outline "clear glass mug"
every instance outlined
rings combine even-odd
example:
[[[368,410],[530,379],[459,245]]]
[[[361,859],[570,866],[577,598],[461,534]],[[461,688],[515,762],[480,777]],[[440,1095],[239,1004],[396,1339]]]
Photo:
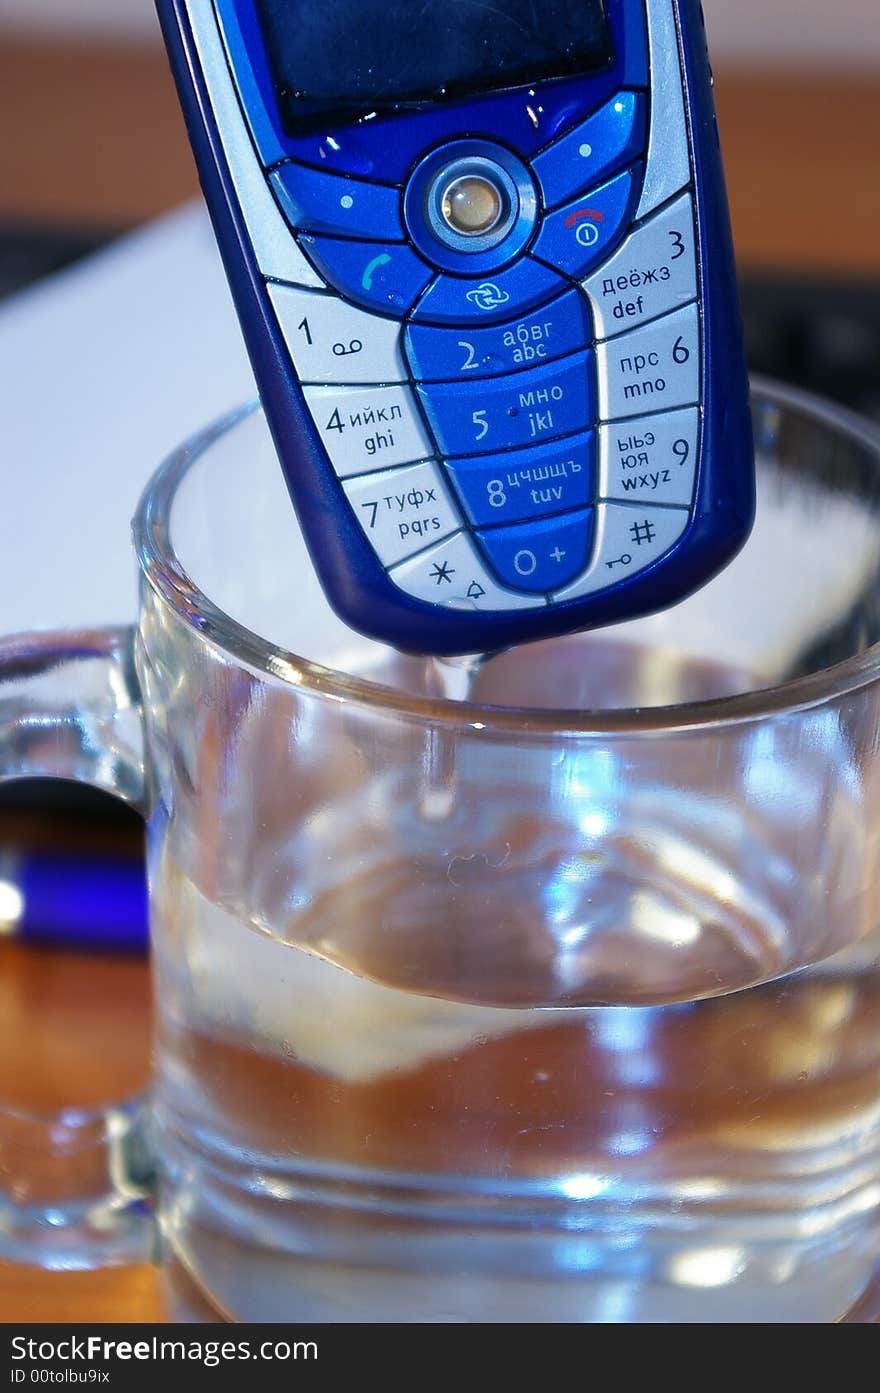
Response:
[[[305,557],[261,413],[249,407],[185,447],[154,478],[134,524],[143,596],[137,633],[10,639],[0,650],[0,765],[6,778],[46,774],[94,783],[142,807],[147,814],[157,1027],[150,1127],[159,1169],[158,1215],[168,1287],[180,1318],[328,1321],[830,1321],[865,1318],[880,1242],[880,442],[867,426],[804,396],[759,383],[753,399],[761,464],[759,524],[742,557],[700,595],[655,618],[460,665],[400,655],[351,633],[329,612]],[[147,1242],[150,1163],[142,1104],[98,1116],[0,1116],[0,1255],[62,1267],[126,1259]]]

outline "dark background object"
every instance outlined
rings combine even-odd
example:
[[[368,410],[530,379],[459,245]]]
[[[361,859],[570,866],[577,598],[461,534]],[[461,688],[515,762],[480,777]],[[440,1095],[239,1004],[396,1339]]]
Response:
[[[747,352],[751,369],[813,391],[880,421],[880,286],[877,282],[831,281],[763,275],[745,277],[741,287],[746,330]]]
[[[14,227],[0,227],[0,299],[68,266],[104,245],[110,240],[109,234],[72,229],[67,231],[19,225]]]

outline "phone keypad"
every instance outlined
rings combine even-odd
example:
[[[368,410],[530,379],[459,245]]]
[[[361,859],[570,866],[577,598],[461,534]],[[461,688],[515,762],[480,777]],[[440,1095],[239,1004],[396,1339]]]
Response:
[[[323,292],[269,283],[269,295],[321,439],[363,534],[393,583],[417,602],[480,612],[512,612],[583,599],[650,569],[685,537],[692,515],[701,443],[702,331],[696,222],[677,50],[668,46],[651,94],[625,90],[548,144],[528,166],[544,210],[527,249],[482,275],[455,274],[408,241],[403,186],[375,183],[292,165],[277,166],[267,177],[301,247],[327,288]],[[648,9],[653,55],[666,43],[667,5]]]

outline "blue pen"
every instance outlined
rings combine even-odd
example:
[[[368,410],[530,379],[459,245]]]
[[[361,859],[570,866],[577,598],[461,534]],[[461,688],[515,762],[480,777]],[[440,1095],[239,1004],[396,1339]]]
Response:
[[[145,952],[148,942],[147,883],[142,859],[48,852],[20,852],[0,855],[0,940],[6,937],[34,943],[98,950]]]
[[[406,650],[440,654],[476,653],[652,613],[684,598],[722,568],[744,543],[754,517],[754,465],[742,328],[700,0],[354,0],[157,0],[203,186],[279,457],[315,566],[332,605],[351,626]]]

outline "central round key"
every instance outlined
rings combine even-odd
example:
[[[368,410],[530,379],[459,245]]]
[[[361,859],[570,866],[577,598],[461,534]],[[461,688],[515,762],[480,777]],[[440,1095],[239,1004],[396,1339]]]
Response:
[[[441,203],[442,213],[446,222],[454,231],[466,236],[480,236],[489,233],[497,226],[505,211],[504,201],[500,190],[492,181],[479,175],[471,174],[455,179],[448,185],[443,194]]]
[[[486,141],[469,139],[443,144],[425,156],[410,176],[404,196],[404,213],[408,234],[421,257],[445,270],[465,276],[483,276],[506,266],[525,250],[538,222],[539,206],[536,186],[526,165],[502,146]]]

